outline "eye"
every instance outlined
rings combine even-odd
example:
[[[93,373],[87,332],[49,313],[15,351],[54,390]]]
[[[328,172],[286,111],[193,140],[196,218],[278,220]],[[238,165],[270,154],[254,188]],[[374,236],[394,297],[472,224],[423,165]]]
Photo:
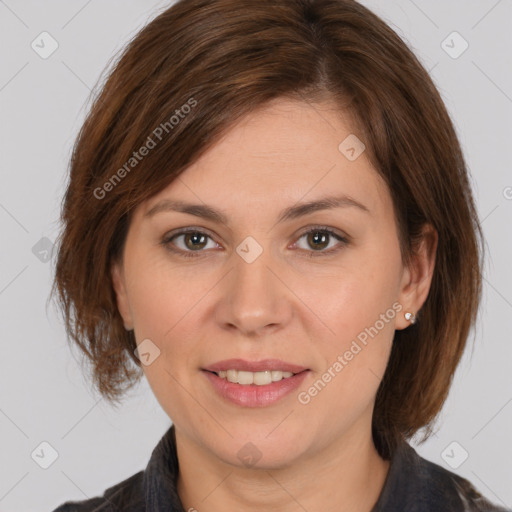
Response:
[[[336,253],[348,244],[349,242],[348,238],[335,232],[331,229],[323,226],[317,226],[319,227],[314,227],[303,233],[299,238],[299,240],[307,236],[306,242],[310,247],[314,247],[313,251],[306,250],[309,254],[304,255],[307,257],[328,256]],[[322,250],[329,246],[334,238],[340,242],[337,246],[328,250]]]
[[[202,249],[207,248],[207,240],[209,239],[213,241],[211,237],[206,233],[197,229],[190,228],[174,234],[166,235],[161,243],[165,247],[172,252],[177,253],[181,256],[186,257],[196,257],[201,256]],[[182,243],[185,244],[179,249],[179,244],[175,244],[173,241],[180,238],[183,237]],[[177,250],[174,246],[178,246]]]

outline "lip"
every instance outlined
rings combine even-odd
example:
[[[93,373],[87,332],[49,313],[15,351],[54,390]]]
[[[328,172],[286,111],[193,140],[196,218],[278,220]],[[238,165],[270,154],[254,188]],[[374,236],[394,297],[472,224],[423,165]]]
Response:
[[[296,374],[303,372],[309,368],[276,359],[266,359],[258,361],[250,361],[238,358],[234,359],[222,360],[206,367],[202,369],[205,370],[217,373],[220,371],[225,371],[231,369],[254,372],[269,370],[289,372]]]
[[[243,385],[236,383],[232,383],[220,377],[211,370],[204,369],[202,372],[207,378],[212,385],[213,389],[224,399],[238,406],[255,408],[270,406],[296,390],[310,372],[306,369],[288,378],[283,379],[277,382],[273,382],[267,385]],[[288,365],[288,368],[293,367],[297,369],[297,365]],[[255,368],[254,362],[250,367]],[[259,371],[257,370],[245,370],[248,371]],[[223,365],[225,362],[217,363]],[[271,369],[267,365],[266,369]],[[237,369],[244,369],[239,367]]]

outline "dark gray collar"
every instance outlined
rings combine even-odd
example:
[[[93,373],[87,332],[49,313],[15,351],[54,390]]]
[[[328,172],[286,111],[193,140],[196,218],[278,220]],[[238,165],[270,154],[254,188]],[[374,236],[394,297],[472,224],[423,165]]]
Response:
[[[179,467],[177,456],[176,441],[174,424],[167,431],[153,451],[150,460],[144,473],[143,483],[146,507],[146,512],[157,512],[161,511],[174,512],[185,512],[177,492],[177,483]]]
[[[497,512],[512,512],[511,510],[494,506],[475,490],[470,482],[438,465],[421,457],[404,439],[393,454],[385,483],[378,500],[371,512],[439,512],[443,511],[458,512],[478,511]],[[177,479],[179,469],[174,426],[171,426],[167,431],[153,451],[149,462],[143,474],[142,486],[145,499],[145,508],[147,512],[169,511],[176,512],[185,512],[177,492]]]

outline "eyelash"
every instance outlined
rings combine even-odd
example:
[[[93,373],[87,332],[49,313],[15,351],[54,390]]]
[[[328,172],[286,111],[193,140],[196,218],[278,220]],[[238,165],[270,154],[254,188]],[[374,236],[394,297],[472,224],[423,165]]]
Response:
[[[310,254],[303,255],[308,258],[321,257],[326,257],[336,253],[349,244],[349,239],[335,232],[329,228],[324,226],[315,226],[302,233],[298,238],[297,241],[303,237],[313,232],[317,232],[326,233],[340,242],[339,246],[333,249],[318,251],[305,251]],[[161,242],[162,245],[168,250],[185,258],[194,258],[202,256],[202,250],[194,251],[186,251],[172,247],[171,241],[179,236],[190,233],[204,235],[213,240],[213,238],[207,233],[196,228],[187,228],[175,233],[171,233],[165,236]]]

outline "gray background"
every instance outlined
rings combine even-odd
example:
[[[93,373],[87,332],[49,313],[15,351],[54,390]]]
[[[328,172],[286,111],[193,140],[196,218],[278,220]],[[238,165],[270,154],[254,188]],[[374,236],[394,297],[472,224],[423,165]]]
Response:
[[[61,321],[53,307],[45,308],[52,277],[51,245],[59,231],[58,216],[72,144],[83,119],[91,89],[112,56],[146,23],[171,3],[144,0],[34,1],[0,0],[0,168],[1,176],[0,199],[0,299],[2,354],[0,381],[0,511],[48,511],[69,499],[83,499],[101,494],[106,488],[145,468],[153,449],[170,424],[145,380],[116,411],[93,393],[68,345]],[[460,366],[434,436],[420,447],[413,443],[421,455],[471,480],[491,501],[512,506],[511,434],[512,430],[511,322],[512,312],[511,234],[512,188],[510,141],[512,133],[511,0],[388,1],[366,0],[362,3],[380,15],[407,41],[431,73],[454,120],[468,161],[488,248],[481,319],[476,329],[473,355],[469,347]],[[58,49],[45,60],[30,47],[45,30],[58,42]],[[46,470],[38,465],[50,462],[50,450],[43,445],[44,457],[35,457],[45,440],[59,455]],[[460,55],[464,42],[450,35],[457,30],[470,46]]]

